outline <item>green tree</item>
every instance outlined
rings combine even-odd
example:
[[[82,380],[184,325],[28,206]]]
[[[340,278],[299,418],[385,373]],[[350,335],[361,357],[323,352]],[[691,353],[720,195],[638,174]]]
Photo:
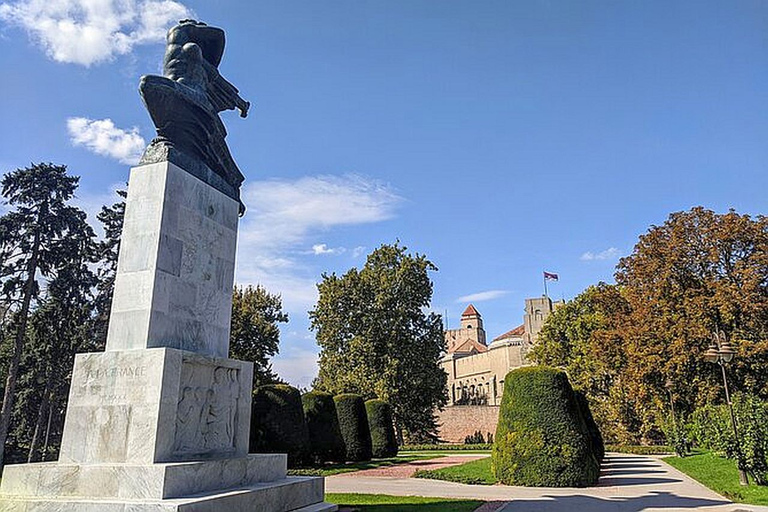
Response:
[[[439,365],[440,356],[445,349],[442,319],[438,314],[424,312],[430,305],[433,288],[428,272],[438,270],[425,256],[408,254],[407,248],[396,243],[379,247],[369,255],[362,269],[352,269],[341,276],[324,274],[318,286],[319,298],[316,307],[310,312],[311,328],[315,331],[320,348],[319,373],[315,386],[319,389],[333,393],[358,393],[366,399],[379,398],[391,403],[397,432],[402,444],[404,433],[417,440],[435,436],[436,426],[434,411],[448,401],[445,390],[447,376]]]
[[[0,274],[3,280],[3,294],[18,305],[14,313],[15,321],[10,359],[4,391],[3,403],[0,412],[0,466],[2,463],[15,397],[27,326],[32,306],[39,293],[38,274],[45,278],[51,276],[69,257],[67,238],[74,233],[79,233],[86,229],[85,214],[80,210],[67,204],[76,190],[79,178],[67,175],[65,166],[41,163],[13,171],[5,175],[0,182],[2,194],[12,210],[0,218],[0,232],[3,236],[0,246]]]
[[[233,294],[230,342],[230,356],[236,359],[254,362],[254,386],[259,386],[274,383],[280,380],[271,368],[270,358],[278,353],[280,332],[278,324],[288,322],[288,315],[282,311],[282,301],[280,296],[271,294],[262,285],[242,287],[235,286]]]
[[[653,226],[640,237],[631,254],[621,260],[617,268],[615,286],[599,285],[588,289],[548,318],[532,357],[539,362],[565,368],[577,388],[582,389],[595,407],[595,419],[610,440],[626,442],[655,442],[663,439],[663,428],[671,414],[670,396],[665,384],[671,383],[671,398],[679,415],[688,415],[698,406],[724,400],[720,368],[703,360],[713,329],[725,329],[738,353],[728,367],[729,377],[734,390],[752,394],[762,399],[768,398],[768,384],[764,377],[768,370],[768,218],[761,216],[754,218],[731,211],[722,215],[697,206],[689,211],[672,213],[662,226]]]
[[[40,301],[29,322],[27,341],[22,362],[21,392],[16,403],[14,418],[18,418],[15,438],[28,437],[27,462],[31,462],[54,450],[59,445],[75,354],[79,352],[91,352],[104,348],[93,335],[93,300],[92,291],[99,281],[89,265],[98,259],[98,251],[91,228],[83,222],[80,232],[70,231],[66,241],[60,248],[69,257],[54,272],[46,287],[45,297]],[[24,419],[32,420],[26,426]]]
[[[97,217],[104,229],[104,238],[99,244],[100,266],[98,270],[98,283],[96,287],[97,291],[94,303],[96,314],[94,329],[94,336],[97,341],[97,346],[102,348],[106,345],[106,341],[118,260],[120,242],[124,220],[126,191],[120,190],[115,192],[122,200],[108,206],[103,206]]]

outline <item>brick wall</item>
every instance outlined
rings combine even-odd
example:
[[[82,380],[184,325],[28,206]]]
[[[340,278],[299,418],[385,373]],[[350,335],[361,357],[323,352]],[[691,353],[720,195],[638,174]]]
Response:
[[[485,438],[489,432],[495,435],[499,412],[499,406],[486,406],[467,405],[463,406],[448,406],[441,412],[437,412],[439,427],[439,436],[442,441],[457,443],[463,443],[466,436],[474,434],[479,429]]]

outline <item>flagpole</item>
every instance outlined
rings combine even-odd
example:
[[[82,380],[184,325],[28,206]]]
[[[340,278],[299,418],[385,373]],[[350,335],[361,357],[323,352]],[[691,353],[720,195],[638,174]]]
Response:
[[[544,288],[544,292],[545,292],[544,296],[547,297],[548,297],[547,284],[547,279],[546,275],[543,270],[542,272],[543,272]]]

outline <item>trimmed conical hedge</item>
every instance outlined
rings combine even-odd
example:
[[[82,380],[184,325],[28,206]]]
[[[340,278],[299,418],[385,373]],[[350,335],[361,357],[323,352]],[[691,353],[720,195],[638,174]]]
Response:
[[[587,397],[582,391],[575,391],[575,395],[583,418],[588,431],[593,452],[598,461],[601,462],[604,458],[605,452],[604,441],[598,426],[595,421],[591,411]]]
[[[366,461],[372,459],[372,449],[370,431],[365,406],[362,397],[356,394],[342,394],[334,397],[340,429],[344,441],[347,461]]]
[[[599,475],[599,464],[593,451],[589,434],[574,392],[564,372],[549,367],[526,367],[511,371],[505,376],[504,390],[496,434],[492,452],[492,464],[494,472],[499,481],[508,485],[555,487],[581,487],[595,484]]]
[[[365,406],[371,435],[372,449],[372,454],[374,458],[385,458],[397,456],[398,448],[394,427],[391,406],[385,401],[377,399],[373,399],[365,402]]]
[[[264,385],[256,388],[253,393],[249,452],[253,453],[257,452],[270,453],[288,453],[288,467],[296,467],[308,462],[309,435],[303,412],[301,397],[297,389],[287,385]]]
[[[310,454],[315,463],[334,462],[344,462],[346,455],[345,445],[341,432],[334,399],[331,394],[313,391],[304,394],[301,398],[305,417],[309,433],[310,449]]]

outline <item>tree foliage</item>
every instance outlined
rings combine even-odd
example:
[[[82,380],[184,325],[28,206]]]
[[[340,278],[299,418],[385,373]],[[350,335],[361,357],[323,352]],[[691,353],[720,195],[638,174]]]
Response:
[[[99,254],[101,263],[98,270],[98,282],[96,286],[97,292],[94,301],[95,314],[94,325],[94,336],[98,347],[105,347],[117,268],[120,243],[122,232],[125,210],[125,199],[128,193],[122,189],[115,192],[122,200],[108,206],[103,206],[97,217],[104,229],[104,239],[98,245]]]
[[[768,218],[761,216],[754,218],[731,211],[721,215],[697,206],[690,211],[673,213],[662,226],[653,226],[640,237],[632,253],[618,263],[615,286],[602,284],[588,289],[549,317],[532,356],[536,361],[565,368],[577,388],[584,390],[595,408],[595,419],[611,440],[627,443],[656,442],[663,438],[662,427],[670,414],[670,396],[665,384],[671,383],[671,396],[678,414],[687,415],[700,405],[724,399],[719,367],[703,360],[713,329],[724,329],[738,352],[728,369],[734,390],[751,393],[763,399],[768,397],[768,382],[764,377],[768,371]]]
[[[49,281],[49,294],[59,306],[64,306],[64,301],[74,300],[69,293],[73,286],[79,291],[71,292],[79,296],[80,280],[90,278],[87,263],[91,262],[93,233],[86,221],[85,213],[68,203],[76,190],[79,178],[67,174],[65,166],[41,163],[10,172],[1,179],[2,194],[11,208],[0,220],[0,275],[3,299],[12,311],[13,323],[11,331],[12,342],[5,383],[2,409],[0,413],[0,465],[3,461],[5,447],[16,396],[24,345],[28,333],[30,314],[40,294],[38,275]],[[49,353],[48,359],[58,356]]]
[[[288,315],[282,311],[282,302],[280,296],[271,294],[264,288],[259,286],[235,287],[233,294],[230,341],[230,356],[235,359],[253,362],[254,366],[254,386],[258,386],[278,382],[278,377],[273,372],[269,359],[278,353],[280,333],[278,323],[288,322]]]
[[[405,432],[416,439],[433,436],[436,428],[434,410],[446,403],[445,389],[447,377],[437,361],[445,349],[442,320],[438,314],[424,312],[430,305],[433,287],[428,272],[438,270],[425,256],[408,254],[407,248],[397,244],[383,245],[369,255],[362,269],[352,269],[343,275],[325,275],[318,286],[319,300],[314,310],[310,311],[311,327],[317,334],[317,341],[321,349],[316,388],[333,393],[357,393],[367,399],[378,398],[390,402],[399,436]]]

